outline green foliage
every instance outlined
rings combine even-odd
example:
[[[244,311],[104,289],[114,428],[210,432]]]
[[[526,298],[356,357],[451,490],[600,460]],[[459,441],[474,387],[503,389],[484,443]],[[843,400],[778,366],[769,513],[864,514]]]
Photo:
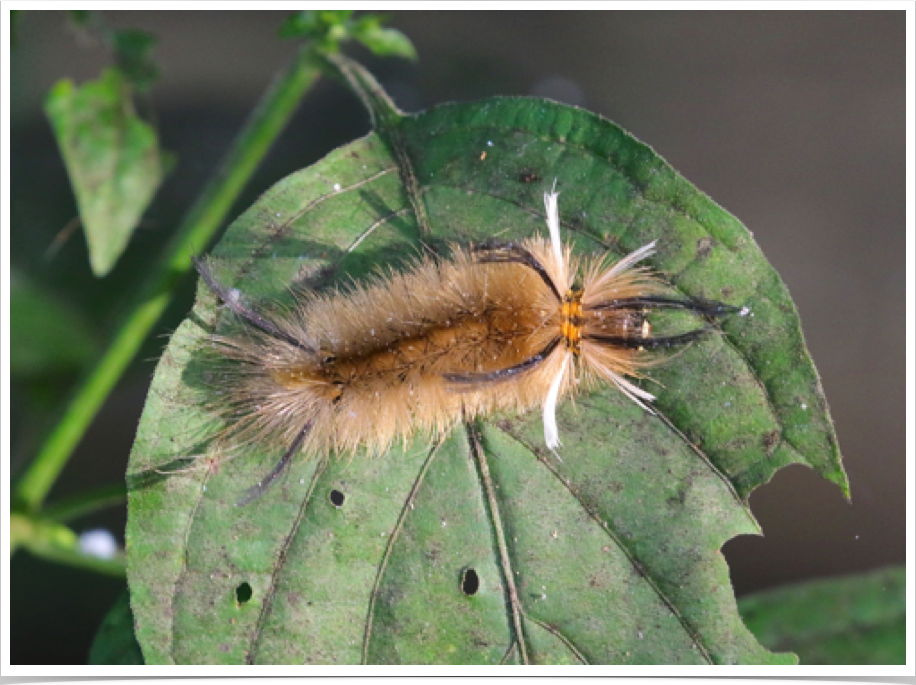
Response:
[[[895,567],[864,574],[785,586],[748,596],[738,601],[739,610],[749,629],[769,649],[796,651],[804,665],[904,665],[906,657],[906,567]],[[116,602],[102,623],[90,653],[90,664],[142,664],[142,654],[134,636],[133,620],[126,592]],[[579,663],[566,644],[546,630],[534,630],[529,637],[539,653],[553,651],[554,663]]]
[[[64,416],[48,434],[37,455],[17,483],[16,510],[24,516],[25,530],[37,529],[43,501],[96,412],[167,305],[176,283],[191,268],[191,256],[210,241],[244,186],[325,64],[320,47],[306,44],[265,92],[210,182],[191,207],[158,261],[147,273],[117,331],[94,367],[84,376]],[[120,67],[112,67],[100,81],[78,89],[63,81],[48,97],[47,108],[70,175],[88,238],[93,269],[104,274],[114,264],[152,192],[150,158],[156,156],[163,169],[171,160],[154,145],[142,145],[150,132],[134,115],[129,93],[149,85],[156,71],[148,59],[154,40],[139,31],[107,31],[97,12],[70,11],[71,25],[113,48]],[[77,499],[80,510],[111,501],[108,491],[88,494],[88,500]]]
[[[410,40],[400,31],[382,26],[387,17],[374,14],[365,14],[354,20],[352,10],[307,10],[298,12],[290,16],[281,27],[280,36],[284,38],[304,38],[314,42],[321,50],[331,53],[339,52],[340,43],[347,40],[354,40],[364,45],[374,53],[381,56],[397,56],[416,60],[416,52]]]
[[[109,272],[123,251],[163,178],[163,162],[155,130],[135,114],[129,84],[120,70],[110,67],[96,80],[77,86],[67,79],[57,82],[48,95],[45,105],[73,187],[86,235],[93,271],[99,277]]]
[[[48,375],[78,369],[93,357],[98,348],[96,338],[86,323],[77,312],[28,279],[18,269],[11,272],[10,287],[10,320],[16,323],[10,329],[10,372],[16,376]]]
[[[739,609],[747,625],[764,645],[771,649],[797,651],[801,664],[906,665],[906,567],[894,567],[861,575],[807,582],[757,593],[739,600]]]
[[[402,117],[358,65],[338,60],[342,72],[361,93],[383,128],[280,182],[234,223],[214,252],[216,278],[265,310],[290,304],[284,284],[324,288],[363,276],[377,266],[402,264],[424,244],[435,247],[492,237],[519,238],[544,230],[542,194],[557,178],[563,227],[580,253],[611,251],[620,255],[658,239],[654,266],[680,292],[746,306],[753,316],[736,316],[666,367],[656,415],[648,414],[609,388],[580,399],[558,412],[564,444],[561,463],[544,449],[539,415],[503,416],[456,430],[440,445],[424,436],[379,458],[299,460],[262,498],[241,509],[233,503],[280,458],[256,446],[228,448],[211,442],[220,425],[208,411],[207,365],[199,352],[207,333],[231,327],[207,290],[201,291],[195,312],[175,333],[154,379],[130,462],[129,576],[141,643],[149,663],[793,663],[793,657],[763,651],[739,620],[720,546],[733,536],[758,531],[743,499],[784,463],[803,462],[845,487],[845,479],[822,392],[784,286],[741,224],[683,179],[651,150],[611,123],[588,112],[542,100],[503,98]],[[462,591],[462,577],[473,568],[481,583],[472,597]],[[252,599],[240,604],[237,589],[249,585]],[[339,508],[328,497],[334,489],[346,495]]]
[[[802,462],[848,491],[824,397],[787,290],[741,224],[682,178],[648,148],[611,123],[584,111],[541,100],[505,98],[404,116],[359,66],[335,55],[343,40],[356,40],[377,54],[416,57],[409,40],[373,13],[355,18],[351,11],[303,11],[289,18],[280,34],[309,41],[293,87],[271,99],[278,113],[292,106],[320,67],[346,79],[368,106],[378,130],[280,182],[234,223],[215,251],[217,278],[266,310],[291,303],[285,285],[332,288],[384,265],[401,265],[420,249],[492,237],[521,238],[543,230],[542,192],[558,179],[562,222],[578,253],[626,253],[657,238],[654,265],[677,291],[744,306],[721,330],[653,372],[658,413],[648,414],[608,388],[561,409],[562,463],[545,451],[539,416],[500,415],[457,429],[436,445],[426,435],[380,458],[297,460],[279,483],[247,508],[233,503],[277,461],[277,453],[214,442],[221,427],[211,412],[202,342],[211,331],[234,327],[205,289],[159,363],[129,465],[130,517],[127,534],[132,599],[148,663],[794,663],[793,656],[763,650],[740,620],[719,548],[737,534],[759,532],[745,499],[783,465]],[[162,180],[164,163],[155,132],[134,112],[133,97],[158,78],[149,33],[105,32],[117,65],[82,87],[62,80],[45,103],[73,185],[97,276],[111,270]],[[118,575],[123,561],[101,562],[80,554],[75,533],[38,508],[79,434],[136,347],[118,343],[71,425],[65,422],[19,487],[31,513],[13,512],[10,538],[43,557]],[[13,314],[26,323],[13,342],[14,371],[79,364],[90,352],[80,322],[42,294],[14,281]],[[91,663],[141,663],[129,603],[122,597],[106,621],[91,655]],[[173,273],[187,267],[185,242],[177,241],[125,329],[124,339],[141,339],[163,308]],[[823,642],[846,646],[867,623],[870,646],[899,640],[899,616],[865,620]],[[769,649],[795,649],[773,617],[749,599],[744,612]],[[77,345],[26,349],[38,323],[74,333]],[[101,494],[59,506],[60,519],[113,496]],[[74,25],[98,30],[95,13],[72,12]],[[188,225],[210,212],[216,205],[206,198]],[[264,139],[272,139],[284,117],[276,114]],[[798,645],[822,637],[815,626]]]
[[[159,78],[159,69],[151,57],[157,40],[151,34],[137,29],[109,30],[97,11],[68,11],[70,24],[84,35],[105,45],[111,50],[115,66],[104,71],[98,80],[78,87],[68,80],[59,81],[47,96],[45,107],[70,176],[87,240],[93,272],[100,277],[107,274],[120,256],[169,168],[174,164],[174,157],[159,149],[157,131],[135,114],[134,94],[146,92]]]

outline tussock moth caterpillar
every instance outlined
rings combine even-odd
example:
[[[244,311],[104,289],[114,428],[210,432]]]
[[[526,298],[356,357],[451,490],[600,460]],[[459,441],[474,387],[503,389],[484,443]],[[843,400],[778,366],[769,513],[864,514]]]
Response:
[[[627,379],[640,377],[640,369],[653,362],[649,350],[686,344],[709,332],[711,325],[673,335],[653,336],[645,313],[655,309],[683,309],[713,318],[736,310],[730,305],[672,295],[640,262],[654,253],[655,241],[614,262],[608,257],[581,261],[561,242],[557,192],[544,193],[549,240],[536,237],[519,242],[490,241],[454,250],[449,258],[420,257],[404,272],[383,274],[346,292],[302,294],[291,312],[270,319],[244,305],[237,291],[226,289],[215,280],[205,262],[195,262],[204,283],[245,325],[244,334],[210,337],[213,350],[228,363],[214,377],[221,400],[217,407],[227,422],[227,434],[239,442],[255,441],[285,450],[277,466],[239,502],[248,502],[280,475],[291,459],[301,452],[311,456],[331,450],[351,455],[362,447],[376,454],[421,430],[443,435],[460,420],[500,410],[524,411],[541,405],[546,446],[555,452],[561,443],[554,413],[561,398],[605,381],[647,410],[654,397]]]

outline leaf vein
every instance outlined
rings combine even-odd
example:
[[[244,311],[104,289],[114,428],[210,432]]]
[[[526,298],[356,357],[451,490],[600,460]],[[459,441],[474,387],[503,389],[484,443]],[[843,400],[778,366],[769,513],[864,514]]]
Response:
[[[489,507],[491,524],[496,537],[499,554],[516,641],[519,647],[522,664],[530,664],[521,619],[523,612],[512,572],[512,567],[494,488],[486,458],[485,452],[478,433],[471,423],[466,422],[465,427],[470,449],[478,465],[479,475]]]
[[[283,570],[288,552],[304,518],[319,479],[323,474],[328,464],[329,456],[325,455],[316,468],[289,533],[285,536],[282,546],[279,548],[271,577],[271,582],[267,589],[255,629],[250,642],[246,657],[246,664],[253,665],[255,659],[260,638],[265,624],[272,610],[273,602],[280,574]]]
[[[362,654],[362,665],[368,664],[368,655],[369,643],[371,638],[375,606],[382,579],[386,570],[392,550],[406,519],[408,513],[411,509],[426,473],[443,442],[440,438],[437,444],[433,446],[416,477],[393,530],[388,539],[383,557],[380,563],[374,584],[370,595],[363,641]]]
[[[530,452],[537,460],[543,466],[549,471],[580,505],[585,512],[592,518],[618,548],[627,558],[640,577],[642,578],[676,618],[684,631],[697,647],[705,660],[710,664],[714,663],[708,650],[697,633],[692,630],[671,599],[665,594],[633,552],[625,545],[612,527],[610,522],[604,520],[581,499],[578,494],[560,474],[553,465],[544,458],[540,457],[534,449],[518,436],[498,426],[494,426],[501,432],[517,442]]]
[[[527,620],[531,621],[542,628],[546,630],[559,639],[573,654],[583,665],[589,665],[587,658],[577,649],[570,639],[563,635],[560,630],[527,614],[523,614]]]

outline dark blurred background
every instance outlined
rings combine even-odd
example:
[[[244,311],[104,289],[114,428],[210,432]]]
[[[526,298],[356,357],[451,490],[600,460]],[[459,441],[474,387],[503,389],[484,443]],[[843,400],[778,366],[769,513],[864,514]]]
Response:
[[[349,51],[368,65],[403,110],[414,111],[448,100],[471,100],[499,94],[538,95],[585,107],[618,123],[655,149],[683,175],[745,223],[791,290],[832,411],[852,488],[852,504],[833,486],[802,466],[786,468],[750,498],[766,537],[739,537],[724,546],[737,594],[804,579],[851,573],[905,562],[904,346],[905,342],[905,12],[397,12],[390,22],[413,39],[420,61],[376,60],[358,48]],[[275,72],[288,63],[297,46],[276,37],[284,12],[110,12],[103,15],[113,28],[142,28],[159,37],[155,55],[163,75],[149,97],[163,145],[180,157],[118,267],[102,281],[91,277],[83,236],[75,233],[52,260],[44,252],[77,211],[42,105],[45,93],[58,78],[93,79],[108,62],[107,52],[71,31],[64,12],[29,12],[22,17],[11,59],[11,264],[88,318],[98,340],[104,342],[145,265],[154,260]],[[11,562],[12,663],[84,663],[94,632],[124,583],[44,562],[19,551]],[[189,278],[140,357],[111,397],[48,500],[121,479],[156,359],[193,300],[193,279]],[[231,215],[235,216],[276,181],[368,131],[368,121],[358,102],[338,85],[322,82],[309,96]],[[75,376],[13,378],[11,472],[19,473],[54,420]],[[125,512],[122,506],[74,522],[77,531],[106,526],[123,542]]]

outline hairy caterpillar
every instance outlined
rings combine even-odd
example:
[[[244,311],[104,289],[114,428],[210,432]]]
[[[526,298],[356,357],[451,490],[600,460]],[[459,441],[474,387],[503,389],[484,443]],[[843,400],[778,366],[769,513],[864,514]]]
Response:
[[[605,380],[645,409],[654,396],[629,381],[651,362],[650,349],[687,344],[710,331],[710,325],[674,335],[653,336],[646,314],[653,309],[686,309],[713,318],[736,310],[727,304],[670,295],[661,281],[637,263],[654,253],[655,241],[614,262],[606,256],[580,262],[560,239],[557,192],[544,193],[549,240],[535,237],[521,242],[488,242],[456,249],[448,259],[423,256],[404,272],[384,274],[342,293],[301,295],[290,312],[270,319],[243,304],[237,292],[218,284],[204,261],[195,264],[207,287],[246,324],[243,334],[210,337],[213,349],[228,362],[215,377],[221,399],[216,406],[227,422],[227,434],[239,442],[255,441],[286,450],[277,466],[239,502],[247,503],[278,477],[296,453],[312,455],[330,450],[349,455],[364,447],[371,453],[381,453],[420,430],[442,435],[460,420],[500,410],[524,411],[542,405],[545,443],[553,452],[561,445],[554,411],[560,398]]]

